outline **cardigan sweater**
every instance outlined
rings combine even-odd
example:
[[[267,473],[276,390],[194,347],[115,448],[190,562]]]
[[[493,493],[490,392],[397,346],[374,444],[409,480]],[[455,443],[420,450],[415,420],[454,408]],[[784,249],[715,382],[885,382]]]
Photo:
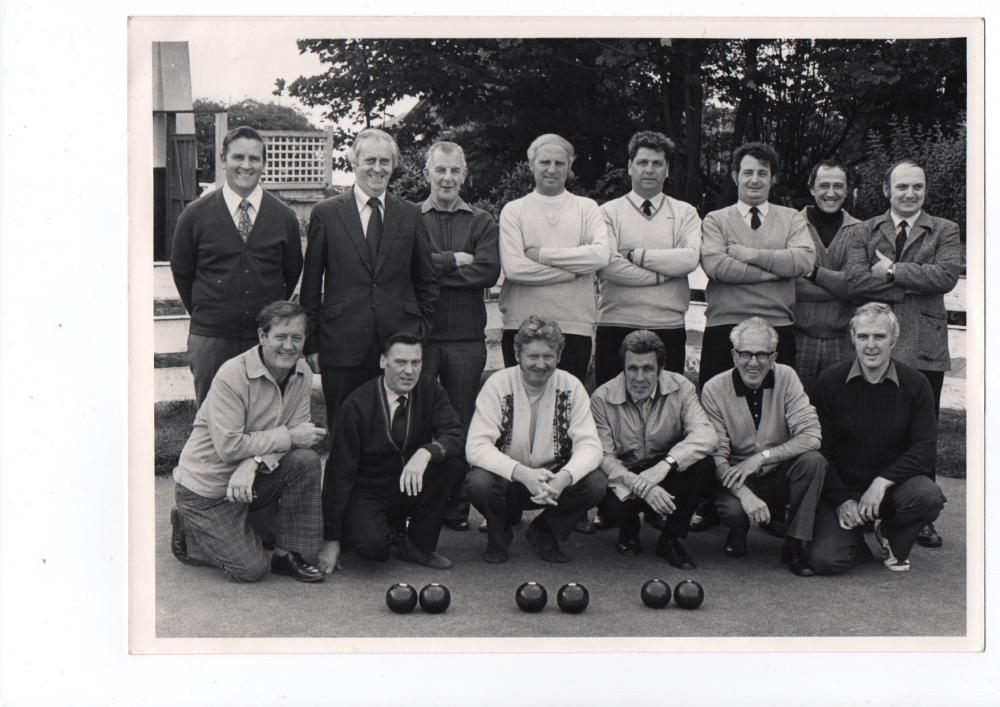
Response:
[[[925,376],[910,366],[894,360],[897,383],[886,376],[880,383],[871,384],[859,373],[847,380],[857,362],[853,360],[834,364],[822,373],[815,382],[812,397],[818,413],[823,435],[821,450],[830,463],[822,495],[836,507],[856,494],[863,493],[878,475],[897,484],[919,474],[929,475],[935,464],[937,423],[933,394]]]
[[[594,285],[594,273],[609,262],[607,228],[599,207],[593,200],[564,191],[559,196],[549,197],[533,192],[504,206],[500,216],[500,256],[504,277],[499,302],[504,329],[517,329],[528,316],[533,314],[555,320],[565,334],[592,336],[596,317],[596,295]],[[537,262],[526,255],[525,250],[532,247],[540,249]]]
[[[701,220],[693,206],[665,195],[653,199],[654,212],[648,218],[641,210],[642,198],[633,192],[602,205],[601,210],[607,223],[610,248],[610,263],[598,272],[599,284],[598,325],[662,329],[683,327],[690,300],[690,294],[687,275],[698,266],[701,243]]]
[[[439,275],[440,292],[432,318],[430,340],[444,341],[465,340],[481,340],[485,337],[486,315],[483,290],[491,287],[498,281],[500,270],[498,243],[498,229],[495,219],[486,211],[468,205],[460,199],[455,211],[442,211],[435,208],[429,197],[422,205],[422,217],[427,233],[433,263]],[[474,262],[468,265],[456,266],[455,252],[466,252],[474,255]]]
[[[739,374],[737,369],[731,369],[717,375],[706,383],[702,391],[702,404],[718,435],[719,445],[713,456],[718,469],[737,464],[765,449],[770,449],[775,456],[793,458],[807,451],[820,449],[821,430],[815,409],[809,401],[793,368],[776,362],[773,369],[775,386],[764,390],[760,425],[756,427],[745,399],[737,395],[733,377]],[[776,463],[763,467],[768,471],[774,468]]]
[[[519,366],[513,366],[494,373],[488,378],[479,394],[466,445],[466,457],[469,465],[480,467],[510,481],[518,463],[532,468],[567,469],[575,484],[598,467],[603,454],[601,445],[590,409],[590,400],[582,383],[573,375],[557,368],[547,382],[539,402],[535,423],[534,446],[530,446],[531,406]]]
[[[171,255],[171,268],[178,293],[191,318],[190,331],[199,335],[223,338],[256,338],[258,312],[273,301],[290,299],[303,268],[303,255],[299,224],[294,212],[276,197],[265,191],[249,237],[244,244],[225,201],[222,189],[217,189],[188,205],[178,219]]]
[[[758,316],[773,326],[788,326],[794,321],[795,279],[811,272],[815,259],[815,250],[804,218],[800,213],[790,208],[769,204],[766,218],[756,231],[751,229],[734,205],[712,212],[706,216],[702,226],[701,265],[709,279],[706,289],[706,326],[716,326],[736,324],[751,316]]]
[[[847,291],[847,277],[844,268],[846,260],[848,227],[861,222],[842,209],[843,222],[828,246],[824,244],[815,226],[808,218],[807,207],[800,212],[805,220],[815,248],[817,270],[814,284],[804,276],[795,279],[796,300],[794,317],[796,329],[811,337],[826,339],[844,337],[853,312],[852,299]]]
[[[431,473],[430,465],[461,455],[464,439],[464,429],[444,390],[437,381],[421,378],[408,397],[405,442],[400,448],[391,437],[391,415],[383,388],[383,375],[367,382],[352,392],[344,403],[338,415],[323,487],[324,540],[338,540],[342,539],[345,510],[356,487],[379,491],[398,490],[399,478],[406,463],[417,449],[425,449],[432,455],[426,473]]]

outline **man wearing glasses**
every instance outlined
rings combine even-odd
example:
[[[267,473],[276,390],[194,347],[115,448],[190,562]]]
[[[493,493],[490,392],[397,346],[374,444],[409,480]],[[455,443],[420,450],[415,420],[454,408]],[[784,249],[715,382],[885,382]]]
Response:
[[[715,453],[716,475],[722,485],[716,495],[716,508],[721,521],[729,529],[724,549],[726,556],[739,557],[747,554],[747,539],[751,522],[766,525],[788,513],[782,559],[798,577],[816,574],[806,561],[803,545],[812,540],[815,515],[827,469],[827,460],[820,454],[821,430],[815,409],[810,403],[793,368],[776,362],[778,333],[760,317],[751,317],[738,324],[731,333],[733,369],[713,377],[703,388],[702,403],[718,434],[719,444]]]

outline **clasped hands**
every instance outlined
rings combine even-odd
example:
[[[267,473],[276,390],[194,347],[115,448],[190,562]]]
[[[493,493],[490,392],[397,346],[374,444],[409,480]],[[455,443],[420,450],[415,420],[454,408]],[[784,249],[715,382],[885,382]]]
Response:
[[[564,490],[572,484],[572,478],[567,470],[563,469],[556,473],[544,468],[533,468],[518,464],[512,475],[513,480],[519,482],[527,488],[532,502],[541,505],[558,505],[558,499]]]

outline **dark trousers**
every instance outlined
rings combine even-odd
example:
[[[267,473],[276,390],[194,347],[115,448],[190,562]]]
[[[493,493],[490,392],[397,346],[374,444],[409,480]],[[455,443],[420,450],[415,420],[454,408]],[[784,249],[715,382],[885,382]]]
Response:
[[[736,324],[706,327],[703,334],[699,372],[699,388],[716,375],[734,367],[731,352],[733,348],[730,335]],[[777,348],[777,362],[794,367],[796,360],[796,345],[793,325],[774,327],[779,337]]]
[[[622,364],[619,355],[619,349],[624,338],[630,333],[640,328],[636,328],[599,325],[596,330],[595,353],[595,385],[599,387],[622,372]],[[666,356],[665,369],[671,371],[683,374],[686,360],[686,330],[682,327],[675,329],[662,329],[652,330],[660,339],[666,348]]]
[[[589,336],[569,334],[564,334],[565,345],[558,362],[557,367],[574,375],[585,384],[592,351],[592,342]],[[504,329],[501,342],[502,352],[505,367],[516,365],[514,342],[515,330]]]
[[[352,493],[345,514],[345,546],[369,561],[386,561],[395,539],[396,529],[403,527],[405,519],[410,518],[405,533],[414,546],[425,552],[433,552],[437,546],[448,492],[454,484],[455,477],[461,473],[461,459],[453,459],[427,466],[423,478],[423,488],[417,496],[409,496],[399,490],[398,476],[377,485],[358,485]]]
[[[193,376],[196,406],[199,408],[206,398],[215,375],[224,362],[256,346],[259,342],[258,337],[240,338],[225,338],[205,336],[189,332],[187,343],[187,356],[188,364]]]
[[[666,526],[662,533],[683,539],[687,536],[690,520],[696,509],[701,498],[707,493],[714,475],[714,462],[710,456],[702,459],[683,471],[669,473],[659,485],[674,498],[676,510],[667,516]],[[646,502],[631,495],[624,500],[619,499],[612,489],[608,489],[598,508],[598,513],[608,527],[619,527],[624,538],[638,540],[641,526],[638,512],[657,513]],[[632,470],[637,473],[653,465],[651,463]]]
[[[188,558],[221,568],[234,580],[250,582],[262,579],[270,567],[260,539],[253,530],[248,520],[248,514],[277,504],[275,547],[296,552],[308,560],[315,560],[322,544],[322,519],[320,465],[319,455],[308,449],[295,449],[284,455],[278,467],[269,474],[257,473],[253,486],[254,499],[251,504],[229,502],[226,498],[206,498],[176,483],[175,494],[176,506],[183,520]]]
[[[525,509],[544,509],[531,523],[554,534],[558,539],[565,540],[569,535],[574,524],[604,497],[607,487],[607,478],[599,468],[565,489],[558,499],[558,506],[534,504],[526,487],[518,482],[509,481],[502,477],[479,467],[472,467],[466,477],[465,492],[472,504],[486,519],[489,545],[505,548],[510,544],[512,537],[510,526],[517,522]]]
[[[898,560],[907,560],[920,529],[938,517],[946,500],[941,490],[929,477],[920,474],[888,489],[879,508],[882,530]],[[842,572],[871,558],[871,552],[864,540],[864,526],[846,530],[840,527],[834,506],[825,500],[820,502],[816,516],[813,541],[807,545],[806,556],[811,567],[819,574],[831,575]],[[858,500],[861,494],[855,493],[853,499]]]
[[[787,525],[786,537],[808,541],[813,538],[816,511],[828,466],[827,460],[818,451],[807,451],[793,459],[785,461],[765,474],[748,477],[745,486],[767,504],[772,520],[786,518]],[[744,534],[749,531],[750,521],[736,496],[721,485],[716,495],[716,508],[721,522],[728,527]]]
[[[485,340],[429,341],[423,348],[423,363],[422,376],[431,379],[437,378],[448,395],[449,399],[466,431],[472,418],[483,372],[485,368],[487,356]],[[461,491],[467,466],[463,464],[462,474],[458,475],[450,492],[445,512],[445,520],[454,523],[468,520],[470,504]]]

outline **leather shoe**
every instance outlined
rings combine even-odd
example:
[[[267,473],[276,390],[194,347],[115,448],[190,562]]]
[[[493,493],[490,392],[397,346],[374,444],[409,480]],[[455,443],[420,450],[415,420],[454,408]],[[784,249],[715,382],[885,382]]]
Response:
[[[589,517],[585,516],[574,525],[573,530],[579,533],[589,535],[595,534],[596,530],[592,522]]]
[[[529,543],[537,549],[541,558],[547,562],[560,563],[564,563],[568,562],[568,557],[561,551],[557,538],[549,531],[541,531],[533,521],[528,527],[525,533],[525,537]]]
[[[638,556],[641,552],[641,544],[638,537],[630,537],[620,531],[616,547],[616,551],[620,554],[627,556]]]
[[[684,570],[692,570],[696,568],[695,562],[686,551],[677,538],[663,533],[658,541],[656,550],[656,554],[660,557],[664,558],[673,567]]]
[[[917,543],[923,547],[936,548],[943,546],[943,537],[937,532],[933,523],[928,523],[919,531],[917,538]]]
[[[782,550],[782,562],[789,566],[790,571],[797,576],[804,577],[814,576],[816,573],[808,563],[804,555],[801,543],[798,539],[792,538],[787,538]]]
[[[595,530],[600,531],[606,530],[610,528],[610,527],[598,513],[593,517],[592,524]]]
[[[745,556],[747,553],[747,533],[734,529],[730,529],[727,535],[724,548],[724,552],[727,556],[732,558]]]
[[[304,560],[298,552],[289,552],[283,555],[272,555],[271,562],[271,570],[273,574],[289,576],[300,582],[311,583],[320,583],[324,581],[324,575],[319,569]]]
[[[171,550],[176,559],[185,564],[193,566],[205,566],[206,563],[188,557],[185,536],[183,518],[180,514],[177,508],[173,508],[170,513],[171,531]]]
[[[451,560],[440,554],[435,551],[427,552],[422,550],[415,545],[407,536],[403,536],[397,548],[397,558],[403,561],[418,564],[433,569],[443,570],[450,569],[453,565]]]
[[[468,531],[470,528],[469,522],[466,520],[451,521],[453,520],[444,520],[442,524],[445,527],[453,531],[457,531],[461,532]]]

